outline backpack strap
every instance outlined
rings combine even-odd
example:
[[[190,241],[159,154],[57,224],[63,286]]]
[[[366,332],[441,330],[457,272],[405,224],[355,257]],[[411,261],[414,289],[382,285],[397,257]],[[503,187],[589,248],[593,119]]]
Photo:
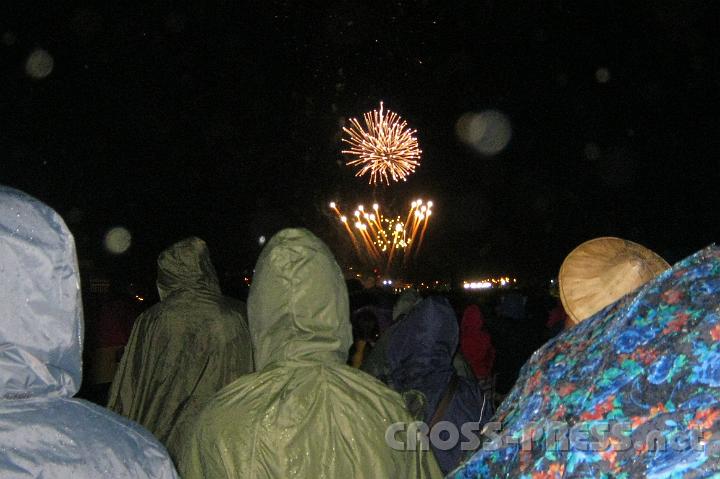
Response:
[[[429,428],[432,429],[435,424],[440,421],[445,414],[456,392],[459,382],[459,378],[457,374],[453,374],[446,389],[445,393],[439,403],[430,421]]]

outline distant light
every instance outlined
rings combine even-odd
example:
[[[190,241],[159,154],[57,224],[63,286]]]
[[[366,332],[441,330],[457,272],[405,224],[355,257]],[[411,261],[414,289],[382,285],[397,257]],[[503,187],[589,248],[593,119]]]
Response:
[[[395,231],[399,232],[403,231],[404,228],[402,224],[396,222]]]
[[[411,203],[411,207],[415,208],[417,206],[417,202],[415,201],[414,201]]]
[[[379,205],[376,203],[373,204],[373,209],[377,211],[379,209]]]
[[[334,202],[330,202],[330,205],[329,203],[330,208],[335,209],[336,207],[336,203]]]
[[[35,79],[42,79],[48,76],[52,72],[54,65],[54,59],[45,49],[35,49],[29,56],[25,65],[25,70],[28,76]]]
[[[489,281],[483,281],[479,282],[471,282],[469,283],[467,282],[463,284],[464,289],[488,289],[492,288],[492,283]]]
[[[263,235],[262,235],[258,238],[258,242],[260,246],[263,246],[266,242],[266,237]]]
[[[347,217],[345,216],[341,216],[340,219],[341,222],[346,223],[347,221]]]
[[[130,248],[132,241],[132,235],[125,227],[114,227],[107,232],[104,238],[104,246],[109,253],[118,255],[126,252]]]
[[[139,301],[141,302],[144,301],[144,298],[140,296],[136,295],[135,298]]]
[[[358,210],[362,212],[363,210],[364,212],[364,207],[363,205],[359,205],[358,208]]]
[[[427,211],[427,207],[426,206],[422,206],[421,208],[421,212],[425,213]]]
[[[433,202],[432,201],[428,201],[427,203],[427,207],[430,208],[434,207],[433,206]]]

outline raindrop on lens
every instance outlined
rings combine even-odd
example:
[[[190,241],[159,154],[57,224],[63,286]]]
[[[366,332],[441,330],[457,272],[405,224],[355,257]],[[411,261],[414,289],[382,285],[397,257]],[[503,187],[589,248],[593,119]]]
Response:
[[[456,125],[456,133],[459,139],[473,148],[483,155],[491,156],[496,155],[504,150],[510,142],[512,135],[512,127],[510,121],[504,113],[496,110],[486,110],[479,113],[467,113],[460,117]]]
[[[42,79],[48,76],[52,72],[54,65],[53,57],[44,49],[36,49],[31,53],[26,62],[25,66],[25,70],[28,76],[35,79]]]
[[[607,68],[603,67],[602,67],[597,69],[595,74],[596,80],[599,83],[603,84],[609,82],[611,76],[610,72]]]
[[[112,254],[121,254],[125,252],[130,248],[132,240],[131,234],[125,227],[114,227],[107,232],[104,239],[104,245],[107,251]]]

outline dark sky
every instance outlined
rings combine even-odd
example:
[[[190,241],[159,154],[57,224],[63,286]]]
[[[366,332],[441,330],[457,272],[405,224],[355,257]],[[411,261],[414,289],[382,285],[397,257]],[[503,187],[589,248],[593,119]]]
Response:
[[[326,208],[330,199],[346,202],[375,198],[396,208],[419,196],[435,200],[435,212],[422,253],[413,270],[433,277],[494,271],[549,278],[573,246],[598,235],[618,235],[644,244],[674,262],[717,239],[719,229],[715,212],[720,166],[720,65],[717,2],[668,0],[581,2],[559,1],[274,1],[250,2],[193,0],[180,7],[171,2],[6,2],[0,16],[0,66],[2,74],[0,141],[0,181],[40,197],[68,217],[79,242],[80,257],[112,271],[143,269],[166,245],[191,233],[206,238],[220,268],[251,267],[258,252],[257,237],[287,225],[307,225],[325,239],[341,258],[348,258],[347,247]],[[400,186],[371,189],[344,165],[339,139],[345,119],[376,107],[381,99],[415,128],[424,154],[419,171]],[[512,141],[495,157],[482,156],[459,141],[454,128],[461,115],[490,109],[502,111],[512,123]],[[133,233],[133,245],[126,255],[114,258],[102,252],[102,235],[112,225],[124,225]],[[29,56],[40,47],[53,57],[53,71],[44,78],[32,78],[25,70]]]

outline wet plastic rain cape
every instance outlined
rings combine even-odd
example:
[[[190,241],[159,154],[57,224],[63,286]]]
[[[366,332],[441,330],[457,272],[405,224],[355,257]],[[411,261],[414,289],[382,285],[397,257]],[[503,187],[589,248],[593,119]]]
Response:
[[[137,319],[111,388],[108,407],[113,410],[142,424],[164,443],[175,460],[179,443],[189,432],[189,428],[199,412],[216,392],[242,375],[252,372],[252,349],[246,322],[241,313],[241,302],[222,297],[214,268],[205,242],[197,238],[190,238],[173,245],[159,256],[157,285],[161,300]]]
[[[123,418],[90,403],[72,398],[80,387],[83,328],[79,275],[73,238],[59,215],[42,203],[16,190],[0,186],[0,478],[53,478],[94,479],[105,477],[128,479],[170,479],[178,477],[165,450],[149,432]]]
[[[562,334],[536,352],[524,367],[516,385],[499,409],[494,420],[503,422],[503,435],[496,431],[486,437],[489,446],[476,453],[468,463],[449,476],[455,478],[482,478],[511,477],[524,479],[547,478],[707,478],[720,476],[720,312],[720,248],[712,246],[680,262],[643,287]],[[523,453],[517,444],[500,443],[499,437],[506,435],[519,440],[532,424],[538,433]]]
[[[454,312],[447,299],[440,297],[429,297],[414,307],[398,325],[390,340],[388,350],[388,361],[393,388],[399,392],[418,391],[425,396],[425,408],[420,413],[422,420],[429,425],[455,373],[453,357],[458,345],[458,325]],[[476,434],[492,415],[492,402],[480,389],[474,378],[456,378],[457,383],[449,403],[438,420],[454,424],[459,432],[465,423],[478,423],[475,428]],[[457,466],[463,457],[462,442],[467,442],[464,438],[455,443],[437,447],[433,443],[433,451],[442,470],[448,472]],[[439,434],[442,440],[448,439],[449,433]]]
[[[306,229],[282,230],[267,244],[258,261],[248,301],[249,324],[254,344],[256,366],[260,372],[240,378],[220,392],[202,413],[180,459],[179,467],[185,479],[206,478],[274,478],[283,477],[314,478],[416,478],[441,476],[430,452],[394,450],[385,443],[386,430],[392,423],[412,421],[399,395],[366,374],[345,365],[348,348],[352,342],[347,292],[341,272],[328,248]],[[403,442],[404,433],[396,433],[395,440]]]
[[[387,359],[387,355],[390,339],[400,323],[405,316],[422,299],[417,291],[410,289],[400,294],[393,309],[392,317],[394,322],[388,329],[383,332],[373,348],[363,362],[360,369],[392,387],[390,375],[390,367]]]

